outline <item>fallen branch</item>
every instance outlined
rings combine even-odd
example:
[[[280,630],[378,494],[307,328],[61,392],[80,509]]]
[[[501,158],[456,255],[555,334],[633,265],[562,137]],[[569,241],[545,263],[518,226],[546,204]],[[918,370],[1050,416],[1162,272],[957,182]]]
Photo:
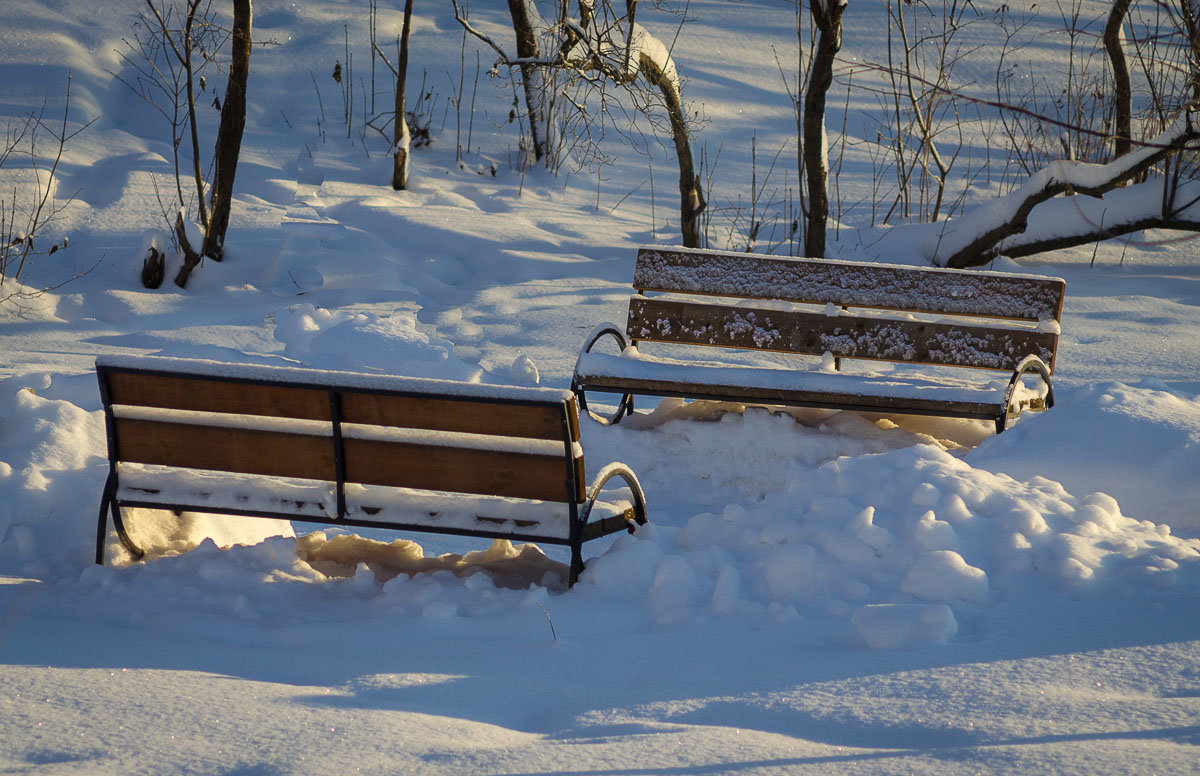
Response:
[[[948,222],[927,254],[935,265],[961,268],[985,264],[1002,251],[1002,242],[1026,231],[1030,215],[1037,206],[1063,194],[1080,194],[1099,198],[1139,177],[1161,161],[1185,149],[1200,137],[1200,133],[1194,123],[1194,107],[1189,106],[1164,133],[1130,153],[1104,165],[1059,161],[1035,173],[1024,185],[1005,196],[977,207],[962,218]],[[1173,220],[1173,214],[1165,209],[1159,216],[1165,221]],[[1117,222],[1108,229],[1118,229]]]

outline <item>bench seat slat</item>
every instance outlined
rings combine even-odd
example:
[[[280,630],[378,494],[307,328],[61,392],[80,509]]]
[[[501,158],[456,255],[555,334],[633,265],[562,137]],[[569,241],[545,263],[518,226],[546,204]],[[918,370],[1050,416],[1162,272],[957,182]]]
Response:
[[[642,247],[638,254],[633,281],[635,290],[686,293],[850,306],[924,313],[1020,319],[1032,321],[1060,319],[1066,283],[1058,278],[969,270],[940,269],[878,263],[865,263],[763,256],[690,249],[686,251]]]
[[[895,319],[866,316],[830,315],[807,311],[758,309],[634,296],[629,303],[627,334],[635,340],[782,352],[819,356],[827,352],[838,357],[1010,370],[1027,354],[1037,354],[1052,367],[1058,335],[1029,328],[1001,328],[955,323]]]
[[[272,384],[257,384],[249,391],[244,383],[216,378],[110,370],[106,372],[110,404],[166,408],[178,410],[241,414],[300,419],[330,421],[330,405],[327,391],[318,387]]]
[[[563,452],[548,454],[519,453],[510,450],[461,448],[439,444],[402,443],[348,437],[343,440],[347,481],[363,484],[408,487],[564,502],[568,500],[567,481],[568,471]],[[216,471],[331,481],[336,479],[332,437],[325,435],[302,434],[237,427],[168,422],[116,416],[114,422],[120,461]]]
[[[523,404],[473,399],[455,399],[427,396],[402,396],[370,393],[340,392],[343,422],[370,425],[389,426],[562,441],[565,411],[562,403]],[[576,430],[573,440],[579,439]]]
[[[388,442],[351,438],[344,439],[347,482],[396,487],[418,487],[427,489],[550,501],[582,500],[579,492],[569,493],[567,487],[568,469],[562,452],[556,455],[535,455],[498,451]],[[575,459],[572,463],[582,467],[582,459]]]
[[[332,443],[328,436],[157,421],[131,418],[113,417],[114,433],[117,444],[116,460],[128,462],[283,477],[332,480],[336,478]]]
[[[987,419],[995,417],[1003,405],[1006,381],[949,381],[924,375],[855,374],[740,366],[708,362],[694,362],[588,353],[580,357],[576,373],[577,379],[591,391],[608,391],[691,398],[877,411],[906,411]]]

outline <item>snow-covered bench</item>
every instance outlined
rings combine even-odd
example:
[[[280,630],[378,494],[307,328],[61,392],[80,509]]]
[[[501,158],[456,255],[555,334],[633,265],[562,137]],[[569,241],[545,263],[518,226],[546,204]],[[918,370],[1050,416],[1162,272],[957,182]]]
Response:
[[[1023,409],[1041,410],[1053,405],[1052,378],[1065,285],[1062,279],[1019,274],[829,260],[797,259],[690,249],[645,247],[638,253],[625,333],[612,323],[598,326],[585,341],[575,367],[572,387],[587,410],[586,391],[619,394],[615,412],[601,422],[616,422],[633,411],[633,394],[760,404],[800,406],[896,414],[918,414],[993,420],[998,434]],[[784,367],[751,363],[744,351],[770,351],[816,357],[811,364]],[[666,355],[645,355],[639,345],[647,342],[671,344]],[[620,354],[592,351],[605,335],[614,338]],[[859,359],[876,362],[842,370],[842,359]],[[700,361],[699,349],[679,346],[706,346],[716,357]],[[1025,386],[1024,375],[1032,375],[1033,386]]]
[[[455,382],[151,357],[98,359],[96,367],[106,419],[110,468],[101,501],[95,561],[103,564],[109,512],[120,541],[138,558],[142,553],[125,532],[120,510],[133,507],[277,518],[324,524],[524,540],[571,547],[570,586],[583,568],[582,543],[646,522],[644,497],[635,474],[620,462],[601,468],[587,488],[576,401],[570,391],[473,385]],[[613,477],[624,481],[622,488],[605,488]]]

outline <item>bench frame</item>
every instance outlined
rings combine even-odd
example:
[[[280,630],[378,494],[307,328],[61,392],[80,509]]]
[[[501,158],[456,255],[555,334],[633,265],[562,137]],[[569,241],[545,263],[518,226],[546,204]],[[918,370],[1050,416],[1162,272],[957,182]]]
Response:
[[[434,533],[493,539],[515,539],[570,547],[571,555],[568,586],[574,585],[583,569],[582,546],[585,542],[621,531],[633,532],[636,525],[646,524],[645,497],[636,475],[622,463],[611,463],[601,469],[585,491],[583,487],[583,459],[578,447],[579,429],[576,399],[568,393],[562,403],[561,437],[564,448],[564,498],[552,500],[562,504],[569,525],[566,537],[524,530],[519,519],[512,520],[516,530],[433,525],[415,520],[362,520],[348,515],[345,491],[347,483],[341,400],[346,393],[455,402],[484,402],[498,406],[549,405],[545,399],[529,400],[507,396],[452,395],[416,390],[372,388],[337,381],[339,374],[310,370],[313,380],[254,378],[177,370],[188,363],[182,359],[163,359],[171,363],[165,367],[141,367],[98,360],[96,369],[105,416],[109,467],[102,494],[98,518],[95,563],[103,565],[109,516],[121,544],[138,560],[145,554],[128,535],[121,511],[126,508],[166,509],[179,514],[185,511],[287,520],[337,526]],[[115,372],[140,376],[228,383],[240,386],[267,386],[324,391],[328,396],[331,433],[329,437],[336,477],[328,481],[336,492],[336,514],[315,514],[251,508],[243,509],[209,505],[195,500],[173,501],[131,497],[120,494],[121,445],[109,378]],[[620,514],[588,522],[601,491],[613,478],[623,480],[631,494],[632,508]],[[447,381],[407,379],[409,383],[428,383],[432,388]],[[230,412],[229,417],[250,417],[254,414]],[[463,495],[489,495],[464,489]],[[287,369],[289,379],[302,370]],[[225,469],[235,474],[256,473]],[[183,472],[196,467],[178,466]],[[159,407],[163,409],[190,409],[178,407]],[[268,480],[277,475],[261,475]]]
[[[691,249],[643,247],[639,252],[626,330],[611,324],[600,324],[585,340],[575,367],[571,388],[579,398],[580,407],[601,423],[612,424],[633,413],[634,394],[703,400],[991,420],[1002,434],[1010,419],[1025,409],[1040,411],[1054,406],[1052,372],[1058,337],[1029,328],[997,329],[974,323],[910,322],[887,318],[831,317],[826,314],[753,309],[660,300],[646,296],[649,291],[694,297],[717,296],[747,300],[775,299],[798,304],[824,304],[844,312],[850,307],[886,311],[997,319],[1033,324],[1052,316],[1056,323],[1060,318],[1065,285],[1061,279],[998,273],[831,260],[794,259]],[[694,307],[711,316],[713,310],[735,313],[745,310],[811,325],[814,330],[844,321],[909,326],[927,336],[926,329],[973,332],[1009,331],[1032,342],[1050,343],[1048,360],[1030,351],[1006,366],[985,368],[1011,369],[1007,387],[995,401],[973,403],[881,395],[835,393],[824,390],[736,386],[617,375],[588,376],[581,373],[581,361],[604,337],[611,337],[623,354],[638,347],[639,340],[689,346],[708,346],[819,355],[812,343],[821,332],[784,329],[784,345],[776,346],[741,339],[737,343],[674,339],[669,336],[647,336],[645,309],[671,312],[674,324],[686,317]],[[1034,287],[1042,296],[1034,310],[1003,310],[1004,305],[969,298],[987,284]],[[926,288],[923,298],[904,299],[904,287],[926,285],[935,278],[953,284],[973,283],[978,287],[959,298],[931,299]],[[835,369],[840,370],[844,357],[968,368],[977,365],[848,353],[835,354]],[[587,405],[586,390],[621,395],[611,416],[600,415]],[[770,272],[798,281],[821,277],[800,293],[772,294]],[[1037,375],[1046,388],[1042,397],[1014,399],[1024,375]],[[722,289],[721,276],[730,268],[751,267],[739,277],[752,290],[743,292]],[[845,272],[850,288],[842,289],[829,277]],[[668,267],[659,277],[645,266],[657,261]],[[877,293],[870,284],[878,277],[892,287]],[[697,324],[712,332],[712,317]],[[696,267],[712,260],[712,270],[696,271]],[[724,334],[726,340],[737,340],[737,335]]]

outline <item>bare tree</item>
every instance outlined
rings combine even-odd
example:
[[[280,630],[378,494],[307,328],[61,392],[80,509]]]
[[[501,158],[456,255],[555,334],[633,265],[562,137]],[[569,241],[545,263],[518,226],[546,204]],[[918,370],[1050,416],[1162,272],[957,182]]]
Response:
[[[404,10],[402,31],[398,45],[394,110],[393,139],[393,163],[392,184],[393,190],[402,190],[407,187],[411,138],[410,132],[406,117],[406,85],[409,51],[409,43],[413,6],[413,0],[406,0]]]
[[[1103,42],[1111,64],[1114,87],[1113,101],[1114,115],[1114,155],[1118,157],[1127,153],[1131,150],[1132,126],[1132,89],[1128,63],[1124,52],[1122,30],[1129,10],[1130,0],[1113,0],[1103,35]]]
[[[233,0],[234,17],[231,58],[228,80],[215,146],[212,191],[212,213],[206,234],[202,253],[218,260],[222,257],[225,236],[228,226],[234,181],[245,123],[246,105],[246,94],[252,44],[252,0]]]
[[[0,189],[0,304],[20,305],[89,271],[84,268],[76,268],[68,278],[32,289],[21,282],[38,259],[55,254],[70,247],[67,236],[48,240],[45,235],[74,197],[58,200],[55,194],[56,174],[68,142],[90,126],[90,122],[74,130],[68,128],[72,79],[68,73],[62,121],[56,128],[47,123],[45,103],[38,111],[28,114],[24,119],[6,126],[4,138],[0,145],[0,173],[13,169],[14,160],[23,159],[22,166],[33,175],[24,193],[14,183],[10,194],[7,180]],[[42,149],[48,140],[51,150],[48,158]]]
[[[215,96],[212,104],[221,112],[213,160],[212,213],[209,209],[209,188],[204,179],[198,122],[197,90],[207,90],[205,71],[232,33],[214,22],[211,0],[145,0],[146,11],[139,16],[132,38],[124,41],[128,50],[120,54],[132,73],[115,77],[169,120],[174,161],[177,207],[173,217],[163,208],[185,261],[174,281],[183,288],[193,270],[206,255],[219,261],[222,256],[236,169],[245,122],[246,94],[252,38],[252,0],[233,0],[234,21],[232,54],[224,104]],[[190,140],[191,174],[195,189],[195,203],[201,230],[199,237],[189,237],[186,212],[192,197],[184,196],[179,148],[186,136]]]
[[[211,20],[211,9],[206,0],[173,0],[168,4],[146,0],[146,8],[134,23],[131,37],[123,40],[126,50],[118,52],[128,69],[125,73],[113,75],[169,122],[177,203],[173,211],[187,207],[190,199],[183,191],[183,166],[179,152],[185,137],[189,137],[193,156],[192,177],[202,224],[206,223],[203,178],[200,172],[199,137],[196,121],[195,86],[198,79],[204,90],[205,74],[216,50],[223,44],[225,33]],[[174,228],[174,214],[170,224]]]
[[[536,7],[531,0],[507,0],[514,30],[517,61],[525,98],[531,145],[535,161],[550,164],[549,127],[551,120],[545,92],[546,87],[542,69],[536,64],[541,55],[538,44],[538,29],[544,25]]]
[[[706,205],[699,177],[696,173],[690,142],[690,133],[682,96],[679,76],[669,48],[635,21],[637,0],[627,0],[623,10],[614,9],[610,1],[578,0],[578,19],[565,18],[565,3],[560,7],[564,17],[549,28],[543,28],[539,33],[554,37],[553,45],[545,45],[531,58],[519,55],[522,50],[528,51],[528,41],[520,43],[523,34],[518,32],[518,54],[514,57],[489,36],[473,27],[456,1],[452,0],[459,23],[469,32],[496,52],[499,64],[525,72],[563,72],[577,77],[576,83],[587,89],[599,90],[600,115],[615,109],[604,89],[609,85],[621,86],[632,98],[638,111],[644,115],[651,114],[649,95],[639,82],[653,88],[658,94],[657,102],[666,112],[679,170],[681,237],[686,246],[699,247],[701,238],[700,217]],[[569,83],[558,95],[584,118],[580,122],[585,131],[592,125],[586,116],[586,96],[571,92]],[[522,4],[526,18],[533,21],[535,12],[526,0],[514,0]],[[552,140],[545,147],[544,161],[554,152]],[[548,95],[543,91],[537,99],[547,101]],[[544,116],[549,114],[539,108],[537,112]],[[547,122],[546,136],[552,134]]]
[[[817,45],[812,58],[808,87],[804,97],[803,140],[808,196],[807,226],[805,234],[805,256],[817,258],[824,258],[828,215],[828,159],[825,123],[826,94],[832,85],[834,60],[841,47],[841,20],[848,0],[811,0],[811,14],[819,33]]]
[[[197,15],[204,0],[187,0],[182,8],[174,5],[170,6],[166,13],[152,0],[146,0],[146,4],[157,23],[161,43],[167,47],[178,63],[180,77],[186,94],[185,108],[192,151],[192,171],[197,192],[197,206],[201,225],[207,230],[208,220],[206,211],[197,122],[195,92],[198,64],[195,60],[197,55],[204,57],[197,29]],[[177,30],[173,29],[173,15],[181,17],[181,27]],[[208,19],[205,14],[201,21]]]

